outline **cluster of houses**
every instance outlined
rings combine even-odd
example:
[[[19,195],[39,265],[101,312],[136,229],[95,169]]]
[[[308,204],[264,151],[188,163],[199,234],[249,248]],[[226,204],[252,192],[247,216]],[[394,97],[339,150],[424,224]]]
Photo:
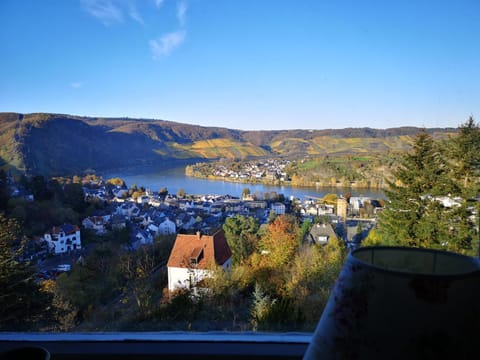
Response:
[[[206,277],[214,264],[227,270],[231,265],[231,253],[222,230],[218,231],[226,218],[238,215],[253,216],[262,224],[266,224],[271,213],[278,215],[289,213],[293,204],[304,218],[313,220],[315,216],[326,216],[329,220],[313,226],[311,232],[306,236],[305,241],[312,244],[326,244],[334,237],[348,241],[359,241],[358,224],[350,224],[346,219],[346,205],[344,215],[340,214],[342,207],[338,203],[336,212],[334,204],[321,204],[311,199],[304,200],[290,199],[284,202],[259,200],[249,195],[242,199],[226,195],[193,195],[183,198],[170,194],[160,194],[147,191],[136,198],[127,198],[128,192],[125,187],[116,187],[108,189],[103,185],[93,188],[84,188],[86,198],[106,202],[105,210],[82,220],[81,226],[101,236],[112,230],[128,227],[130,236],[130,249],[134,250],[144,245],[152,244],[156,236],[178,234],[168,262],[169,290],[173,291],[178,288],[191,287]],[[82,249],[80,228],[76,225],[62,224],[49,230],[39,239],[52,254],[63,254]],[[351,198],[348,210],[353,213],[362,207],[369,199],[365,198]],[[366,222],[362,229],[365,237],[372,225]]]
[[[109,231],[129,227],[131,238],[131,248],[136,249],[143,245],[152,244],[155,237],[159,235],[170,235],[180,233],[210,233],[221,226],[227,217],[231,217],[239,214],[257,217],[260,223],[265,223],[271,211],[277,214],[285,214],[287,210],[286,204],[278,202],[270,203],[263,200],[243,200],[227,195],[192,195],[186,200],[170,194],[162,196],[148,191],[143,195],[135,199],[131,198],[125,198],[125,188],[118,188],[108,191],[103,187],[94,189],[84,188],[86,198],[104,201],[108,203],[105,211],[83,219],[81,225],[84,229],[88,229],[99,235],[104,235]],[[49,252],[53,254],[62,254],[81,249],[81,241],[80,230],[77,225],[63,224],[50,229],[42,237],[35,239],[46,245]]]
[[[109,203],[109,210],[83,219],[82,224],[83,228],[92,230],[98,235],[103,235],[109,230],[122,229],[128,225],[131,235],[131,245],[134,250],[143,245],[152,244],[155,237],[159,235],[168,235],[180,233],[194,233],[199,232],[208,234],[222,226],[227,217],[232,217],[238,214],[257,218],[260,224],[267,222],[270,214],[280,215],[290,212],[291,205],[296,201],[296,206],[300,213],[305,219],[309,218],[313,221],[315,216],[327,216],[331,219],[325,224],[342,224],[342,218],[335,213],[335,206],[331,204],[321,204],[311,199],[307,199],[302,202],[293,198],[286,202],[272,202],[264,200],[255,200],[251,195],[241,199],[226,195],[191,195],[188,199],[180,198],[171,194],[161,195],[149,191],[135,199],[131,198],[125,198],[124,188],[117,187],[109,192],[102,186],[95,189],[84,188],[87,199],[95,198]],[[79,227],[65,224],[54,228],[40,239],[47,243],[51,253],[58,254],[81,249]],[[349,212],[354,213],[358,211],[369,198],[352,198],[350,199]],[[348,241],[348,232],[338,233],[342,226],[337,225],[337,236]]]
[[[253,180],[264,179],[270,181],[280,180],[281,181],[285,181],[289,180],[285,168],[290,162],[289,160],[277,159],[269,159],[269,160],[241,163],[241,169],[237,170],[227,165],[223,164],[218,165],[212,172],[214,176],[219,177],[236,179]]]

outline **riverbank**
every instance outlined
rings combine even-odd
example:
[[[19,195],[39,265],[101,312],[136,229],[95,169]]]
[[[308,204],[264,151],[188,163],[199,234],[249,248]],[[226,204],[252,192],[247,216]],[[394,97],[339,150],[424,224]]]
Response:
[[[285,197],[293,197],[302,199],[306,197],[323,197],[328,193],[334,193],[341,195],[349,192],[354,196],[368,196],[374,199],[380,199],[385,198],[383,191],[374,189],[358,189],[335,187],[308,187],[265,184],[228,181],[223,179],[213,179],[192,177],[185,175],[185,167],[159,169],[157,167],[149,168],[144,168],[142,172],[129,169],[124,172],[114,172],[101,174],[104,179],[118,177],[124,180],[128,187],[134,185],[141,186],[154,191],[158,191],[163,188],[167,188],[169,193],[176,194],[178,190],[182,189],[186,194],[212,194],[223,195],[228,194],[234,196],[240,197],[244,189],[248,188],[252,194],[256,193],[275,192],[279,194],[284,194]]]
[[[282,187],[284,186],[296,188],[308,188],[317,189],[322,188],[329,189],[333,188],[361,190],[374,190],[381,191],[385,190],[387,186],[385,181],[379,181],[372,185],[370,181],[348,181],[318,182],[320,181],[312,182],[303,182],[295,181],[297,182],[282,180],[277,180],[273,181],[264,179],[248,178],[240,178],[220,176],[210,175],[205,176],[200,174],[189,173],[186,170],[185,175],[192,178],[214,181],[218,181],[236,183],[238,184],[276,186]]]
[[[352,158],[339,157],[335,158],[291,160],[277,158],[246,161],[231,161],[225,160],[217,162],[203,162],[185,166],[185,174],[190,177],[215,181],[225,181],[243,184],[259,184],[271,186],[283,186],[317,188],[338,188],[383,190],[388,186],[385,177],[390,173],[390,169],[386,164],[386,158],[360,157]]]

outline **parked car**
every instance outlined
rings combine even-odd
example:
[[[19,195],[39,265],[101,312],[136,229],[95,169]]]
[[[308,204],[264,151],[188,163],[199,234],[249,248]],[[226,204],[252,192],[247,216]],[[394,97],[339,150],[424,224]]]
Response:
[[[56,270],[59,271],[63,272],[67,272],[71,270],[71,265],[69,264],[61,264],[57,266]]]

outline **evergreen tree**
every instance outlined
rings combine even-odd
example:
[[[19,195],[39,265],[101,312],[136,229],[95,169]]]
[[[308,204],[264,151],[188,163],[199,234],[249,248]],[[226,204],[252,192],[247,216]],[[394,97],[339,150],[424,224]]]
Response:
[[[469,217],[466,202],[460,200],[460,205],[448,206],[440,202],[440,197],[460,195],[465,193],[460,185],[452,175],[452,153],[442,150],[441,143],[436,142],[423,130],[415,139],[412,151],[403,157],[399,167],[394,173],[395,181],[389,181],[389,189],[385,192],[390,201],[385,210],[379,215],[379,226],[378,230],[383,244],[391,245],[414,246],[449,250],[473,255],[473,239],[474,227]],[[473,173],[466,171],[461,176]]]
[[[430,197],[443,192],[437,187],[444,175],[445,167],[432,138],[424,130],[416,136],[412,152],[405,155],[394,174],[394,180],[388,181],[389,189],[385,192],[390,202],[385,210],[379,215],[379,230],[385,244],[411,246],[422,246],[418,237],[418,232],[420,225],[426,214],[431,201]]]
[[[226,219],[223,228],[228,243],[232,251],[232,260],[233,264],[239,264],[250,256],[255,249],[257,239],[256,236],[259,226],[255,218],[248,216],[237,215]]]
[[[457,219],[455,230],[455,236],[459,238],[458,242],[454,244],[457,251],[468,253],[472,255],[479,255],[480,248],[478,226],[480,211],[479,194],[480,196],[480,128],[471,115],[465,123],[460,125],[458,135],[450,141],[451,146],[447,147],[449,148],[452,160],[452,178],[456,179],[457,185],[460,190],[457,195],[466,200],[456,210],[455,218]],[[476,207],[476,224],[471,224],[474,220],[471,209]]]
[[[34,280],[34,274],[31,265],[27,262],[20,262],[19,259],[23,252],[23,245],[19,243],[20,229],[18,224],[15,220],[5,217],[3,213],[0,213],[0,286],[1,290],[0,299],[0,330],[16,331],[21,330],[33,330],[38,322],[47,315],[46,311],[49,300],[46,298],[46,294],[41,292]]]
[[[77,183],[72,183],[64,185],[64,203],[70,207],[77,212],[82,212],[86,210],[87,204],[85,201],[85,197],[82,186]]]
[[[479,191],[480,163],[480,130],[479,125],[475,123],[473,117],[470,117],[467,122],[459,126],[459,132],[457,136],[451,140],[449,149],[452,159],[452,176],[458,181],[459,187],[464,190],[462,195],[466,198],[477,196]]]
[[[35,201],[43,201],[48,200],[52,198],[53,194],[50,190],[47,185],[47,181],[45,179],[42,175],[38,175],[33,177],[29,183],[28,189],[31,190],[34,196]]]

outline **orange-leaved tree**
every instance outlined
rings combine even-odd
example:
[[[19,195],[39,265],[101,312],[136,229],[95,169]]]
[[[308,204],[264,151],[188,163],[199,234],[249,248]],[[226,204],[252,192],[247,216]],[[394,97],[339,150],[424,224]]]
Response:
[[[295,217],[291,215],[280,215],[270,224],[268,226],[267,230],[260,240],[260,243],[264,259],[263,263],[268,266],[275,267],[280,267],[292,261],[296,253],[299,244],[298,242],[299,226]]]

